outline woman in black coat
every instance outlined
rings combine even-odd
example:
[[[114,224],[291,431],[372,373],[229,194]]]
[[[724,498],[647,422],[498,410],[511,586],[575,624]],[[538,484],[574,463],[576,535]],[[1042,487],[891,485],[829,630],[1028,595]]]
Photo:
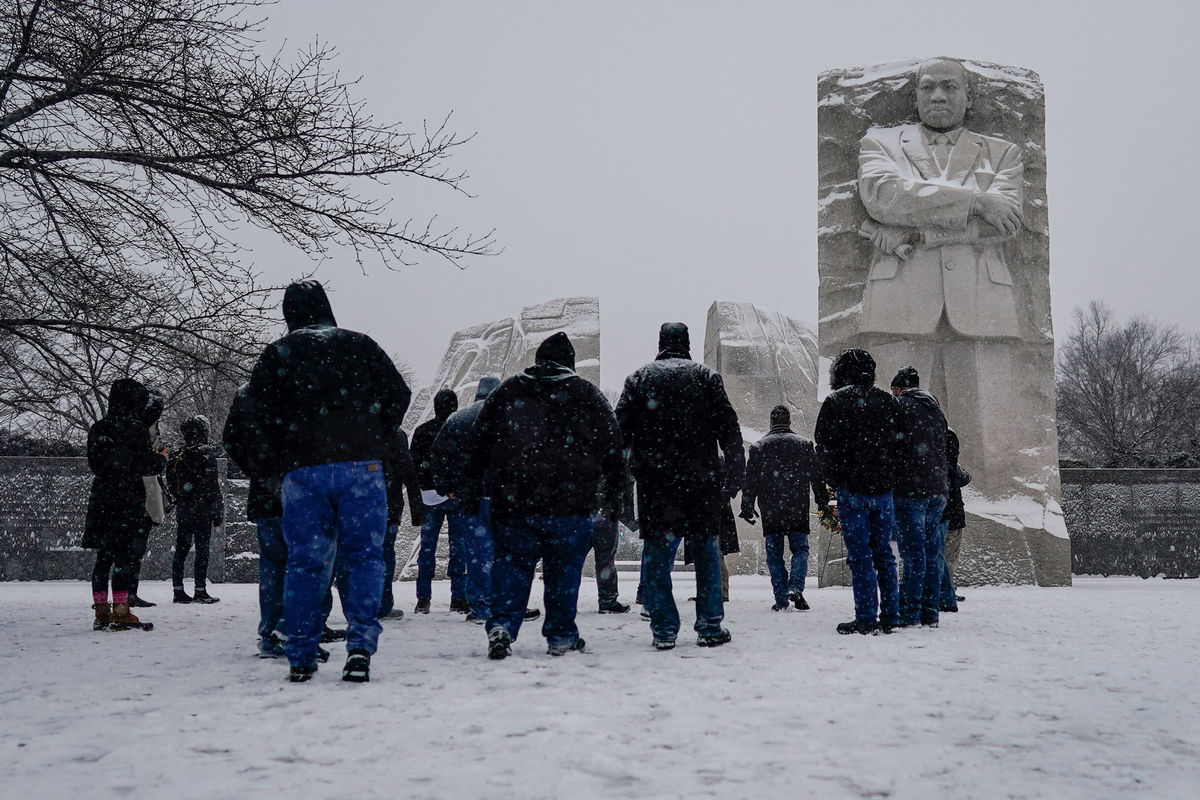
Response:
[[[89,499],[82,546],[98,552],[92,576],[94,629],[123,628],[140,625],[140,620],[129,611],[128,598],[133,579],[134,543],[145,515],[145,487],[143,476],[159,475],[165,465],[165,453],[154,453],[144,417],[149,395],[145,387],[134,379],[119,379],[111,385],[106,415],[89,429],[87,454],[89,466],[94,475]],[[108,593],[110,573],[113,593],[110,608]]]

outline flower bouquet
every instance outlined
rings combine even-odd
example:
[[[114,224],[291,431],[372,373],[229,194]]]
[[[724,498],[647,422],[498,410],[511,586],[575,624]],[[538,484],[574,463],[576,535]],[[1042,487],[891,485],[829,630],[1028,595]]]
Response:
[[[827,530],[834,533],[839,533],[841,527],[838,515],[836,500],[831,500],[820,514],[819,521],[820,525]]]

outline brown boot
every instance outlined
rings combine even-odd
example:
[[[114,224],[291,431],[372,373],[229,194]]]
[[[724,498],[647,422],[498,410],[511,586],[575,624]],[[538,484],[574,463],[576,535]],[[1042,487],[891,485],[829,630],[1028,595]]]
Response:
[[[108,629],[112,619],[112,612],[110,604],[106,603],[94,604],[92,607],[95,611],[95,617],[93,629],[97,631]]]
[[[110,625],[110,629],[115,630],[122,630],[135,627],[140,627],[142,624],[138,617],[131,612],[129,606],[126,602],[125,604],[113,604]]]

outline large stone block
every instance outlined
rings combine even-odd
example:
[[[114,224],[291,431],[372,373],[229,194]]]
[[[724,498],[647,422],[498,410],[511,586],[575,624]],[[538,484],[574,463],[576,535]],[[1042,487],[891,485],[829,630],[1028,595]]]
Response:
[[[432,398],[440,388],[449,388],[457,392],[461,407],[472,402],[479,379],[489,376],[507,378],[532,365],[536,348],[552,334],[561,331],[570,337],[576,352],[576,370],[580,376],[598,385],[600,376],[599,301],[594,296],[556,299],[524,308],[517,317],[476,325],[460,330],[453,335],[432,381],[415,393],[404,423],[406,429],[411,430],[433,415]]]
[[[847,347],[865,347],[877,358],[879,384],[887,386],[898,367],[915,364],[925,387],[938,397],[962,443],[962,462],[974,478],[960,571],[963,582],[1006,581],[1059,585],[1070,583],[1069,545],[1060,507],[1049,281],[1049,246],[1045,183],[1044,91],[1038,74],[1020,67],[944,59],[928,62],[918,88],[918,58],[870,67],[829,70],[818,77],[818,260],[820,276],[819,353],[828,359]]]

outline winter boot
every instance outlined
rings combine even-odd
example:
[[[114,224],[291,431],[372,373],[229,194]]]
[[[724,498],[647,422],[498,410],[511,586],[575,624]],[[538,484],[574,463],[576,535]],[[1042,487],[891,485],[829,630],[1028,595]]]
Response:
[[[356,649],[350,651],[343,670],[342,680],[346,682],[358,682],[362,683],[369,682],[370,676],[370,654],[364,650]]]
[[[449,610],[454,613],[468,614],[470,610],[469,605],[465,599],[452,599],[450,605]]]
[[[294,683],[307,682],[318,672],[318,665],[314,662],[313,664],[300,666],[292,665],[289,671],[289,681]]]
[[[676,645],[676,639],[673,637],[654,637],[653,642],[654,648],[658,650],[672,650]]]
[[[801,592],[789,592],[789,598],[792,602],[797,610],[802,611],[810,610],[810,607]]]
[[[777,612],[785,611],[790,608],[789,604],[785,603],[776,603],[771,606],[771,610]]]
[[[208,594],[205,587],[197,587],[194,593],[193,602],[203,604],[214,604],[220,602],[219,598],[215,598]]]
[[[134,594],[131,593],[128,599],[130,608],[146,608],[155,607],[157,604],[153,602],[147,601]]]
[[[189,604],[193,602],[193,598],[187,594],[185,590],[181,587],[173,589],[173,603],[180,604]]]
[[[697,645],[701,647],[716,647],[730,642],[732,638],[731,633],[726,629],[722,628],[718,633],[712,634],[700,635],[697,640]]]
[[[488,641],[489,641],[488,658],[492,660],[501,660],[511,655],[511,637],[505,629],[497,627],[492,630],[489,634]]]
[[[112,619],[112,612],[111,605],[107,603],[98,603],[91,606],[95,611],[95,618],[93,626],[94,630],[99,631],[108,629]]]
[[[259,639],[258,648],[258,657],[266,659],[277,659],[286,657],[282,639],[276,634],[272,633],[270,636]]]
[[[526,622],[527,621],[540,618],[541,614],[541,610],[534,608],[527,608],[524,613],[523,618]]]
[[[617,600],[609,602],[603,603],[599,606],[599,614],[622,614],[627,613],[632,609],[628,604],[624,604]]]
[[[874,633],[876,629],[876,624],[855,620],[853,621],[838,624],[836,628],[838,634],[847,635],[857,633],[864,635],[868,635]]]
[[[113,603],[112,614],[109,627],[113,630],[122,630],[132,628],[141,627],[145,624],[130,611],[128,603],[120,604]]]
[[[324,628],[320,638],[320,643],[331,643],[345,640],[347,635],[345,629],[332,629],[327,624]]]
[[[584,652],[586,644],[583,638],[577,636],[573,642],[567,643],[549,645],[547,653],[552,656],[561,656],[573,651]]]
[[[430,607],[431,603],[429,598],[418,598],[414,610],[414,614],[430,614]]]

